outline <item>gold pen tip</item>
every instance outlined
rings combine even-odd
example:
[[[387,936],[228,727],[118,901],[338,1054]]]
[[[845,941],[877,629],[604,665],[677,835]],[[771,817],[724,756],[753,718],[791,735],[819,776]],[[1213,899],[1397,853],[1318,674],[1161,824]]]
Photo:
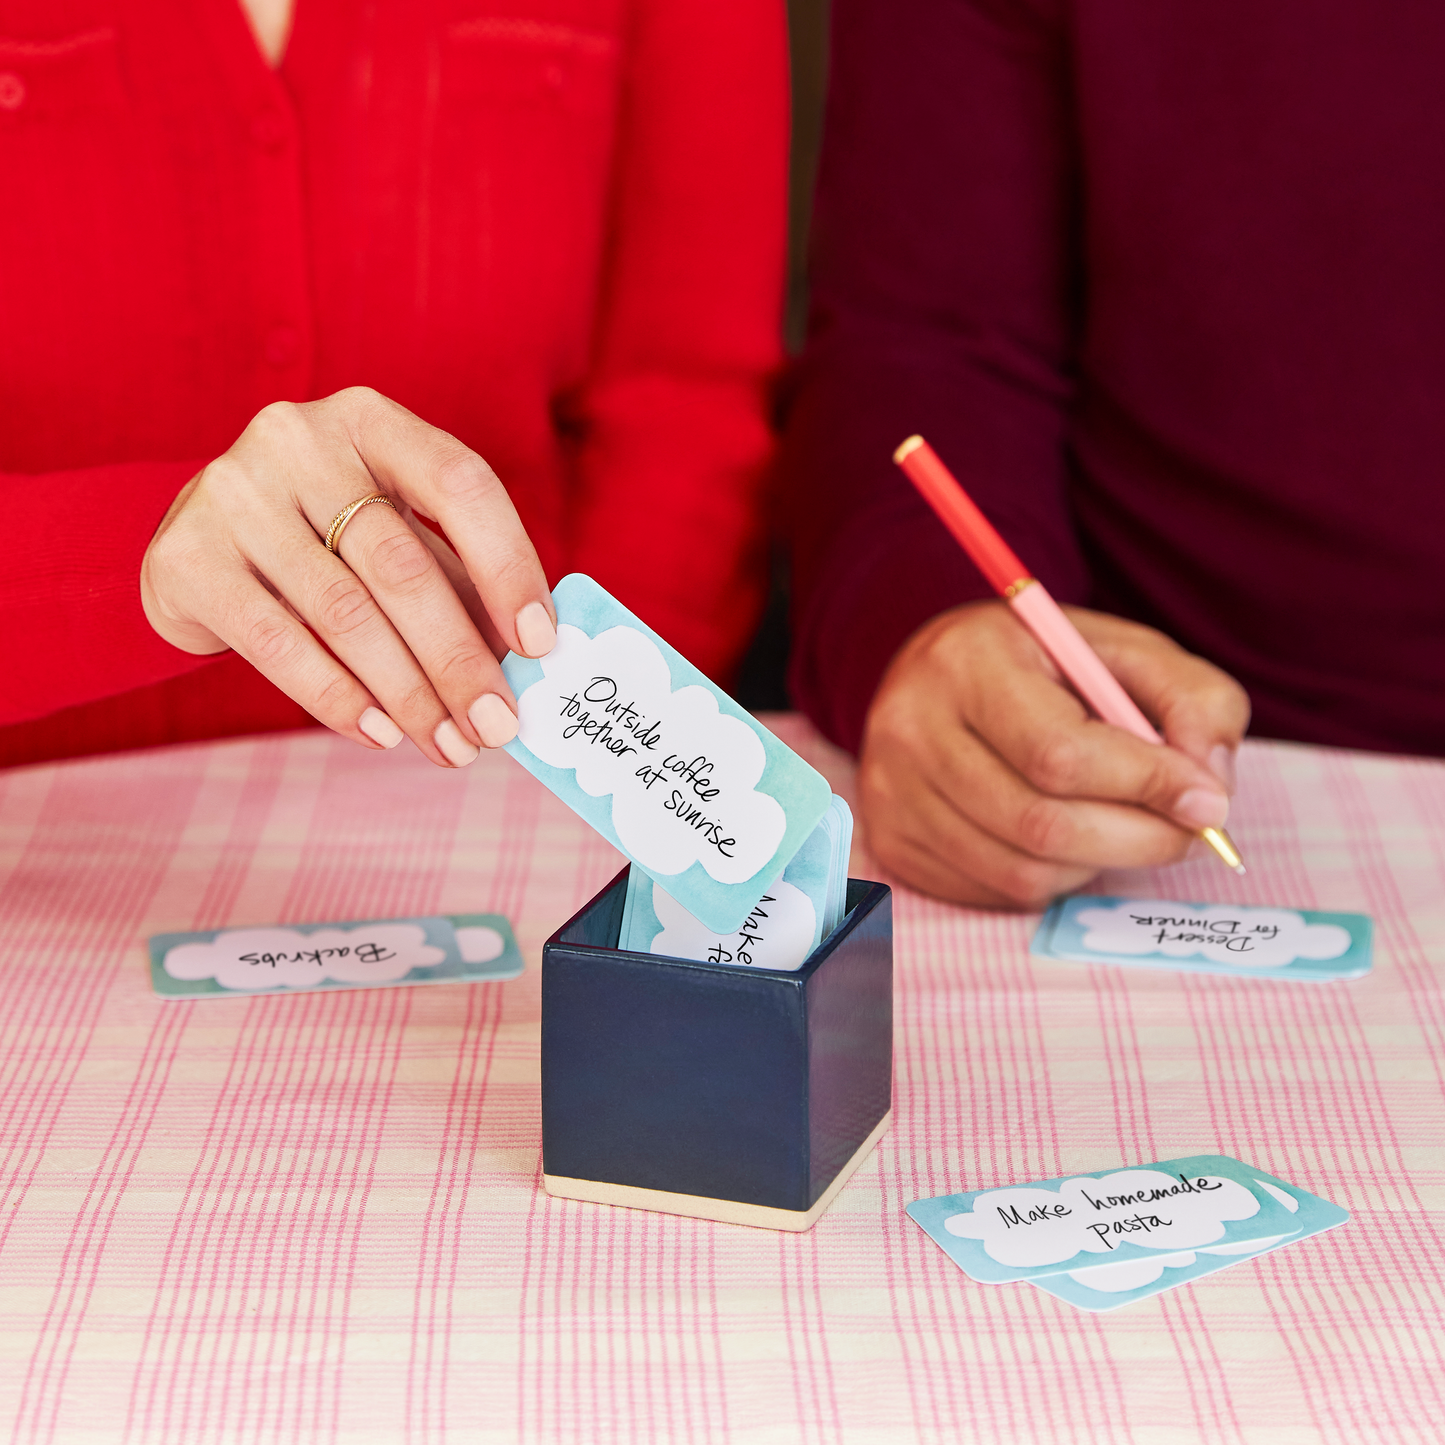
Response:
[[[1200,835],[1213,849],[1225,865],[1229,867],[1239,875],[1243,876],[1245,872],[1241,854],[1224,828],[1212,827],[1203,828]]]
[[[914,434],[902,442],[895,450],[893,454],[893,460],[896,464],[900,464],[913,452],[925,444],[921,435]]]

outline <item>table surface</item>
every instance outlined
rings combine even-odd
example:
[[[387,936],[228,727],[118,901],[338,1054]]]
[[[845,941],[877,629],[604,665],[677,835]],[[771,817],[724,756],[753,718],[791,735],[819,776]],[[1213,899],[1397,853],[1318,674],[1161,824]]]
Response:
[[[1270,744],[1246,745],[1233,827],[1252,868],[1239,880],[1205,858],[1165,872],[1105,875],[1098,890],[1367,911],[1378,923],[1375,972],[1353,983],[1295,984],[1031,961],[1031,918],[964,911],[900,890],[896,910],[896,1077],[894,1128],[812,1232],[795,1236],[547,1198],[539,1187],[539,961],[541,942],[619,868],[619,856],[503,754],[445,773],[406,748],[382,756],[309,732],[0,772],[0,1434],[17,1442],[546,1442],[743,1442],[770,1445],[894,1442],[1239,1442],[1243,1445],[1441,1441],[1445,1368],[1445,764]],[[903,1213],[920,1196],[1215,1151],[1238,1156],[1350,1208],[1344,1228],[1109,1315],[1086,1315],[1025,1285],[986,1287],[965,1278]],[[151,994],[141,943],[154,931],[492,910],[512,918],[529,968],[506,983],[162,1003]],[[795,716],[770,723],[849,794],[851,767]]]

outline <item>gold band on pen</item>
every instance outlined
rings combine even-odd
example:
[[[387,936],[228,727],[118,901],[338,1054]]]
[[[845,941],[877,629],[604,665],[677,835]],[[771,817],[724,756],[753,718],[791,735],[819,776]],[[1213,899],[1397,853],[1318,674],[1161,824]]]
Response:
[[[343,530],[355,514],[364,506],[374,503],[384,504],[395,509],[395,505],[390,497],[382,493],[374,493],[356,500],[340,510],[332,520],[325,536],[325,545],[328,551],[335,553]]]

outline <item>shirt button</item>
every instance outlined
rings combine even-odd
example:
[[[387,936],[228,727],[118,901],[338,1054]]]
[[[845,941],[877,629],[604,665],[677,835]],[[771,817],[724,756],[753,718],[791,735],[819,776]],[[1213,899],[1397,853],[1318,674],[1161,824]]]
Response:
[[[12,72],[0,72],[0,110],[15,111],[23,104],[26,94],[26,87],[19,76]]]
[[[283,117],[274,109],[268,108],[258,113],[253,119],[251,125],[251,132],[253,140],[258,147],[269,152],[275,152],[283,146],[287,139],[287,129]]]
[[[265,339],[264,354],[266,362],[273,367],[280,368],[287,366],[296,356],[300,339],[296,330],[288,326],[277,326],[270,331]]]

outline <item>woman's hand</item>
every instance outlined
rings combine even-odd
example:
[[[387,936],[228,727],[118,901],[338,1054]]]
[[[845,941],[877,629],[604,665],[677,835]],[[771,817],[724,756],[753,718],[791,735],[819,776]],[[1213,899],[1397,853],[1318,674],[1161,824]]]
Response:
[[[1230,677],[1154,630],[1104,614],[1066,607],[1076,626],[1168,741],[1154,746],[1091,716],[1038,644],[1003,602],[980,602],[940,615],[921,628],[899,651],[880,685],[866,721],[859,778],[861,807],[872,849],[880,860],[906,883],[953,901],[990,906],[1035,907],[1090,880],[1101,868],[1148,866],[1182,858],[1200,828],[1225,823],[1235,754],[1249,719],[1248,697]]]
[[[328,727],[368,747],[392,747],[406,734],[437,765],[461,767],[477,758],[478,746],[499,747],[516,734],[516,702],[497,661],[510,649],[533,658],[548,653],[556,640],[555,617],[541,564],[502,484],[482,458],[398,405],[363,387],[305,404],[277,403],[261,411],[230,450],[207,466],[178,496],[152,539],[141,568],[141,592],[147,618],[164,640],[197,655],[232,648]],[[352,515],[332,554],[322,541],[334,516],[351,502],[381,491],[396,505],[369,504]],[[455,545],[457,553],[411,517],[412,509],[436,521]]]

